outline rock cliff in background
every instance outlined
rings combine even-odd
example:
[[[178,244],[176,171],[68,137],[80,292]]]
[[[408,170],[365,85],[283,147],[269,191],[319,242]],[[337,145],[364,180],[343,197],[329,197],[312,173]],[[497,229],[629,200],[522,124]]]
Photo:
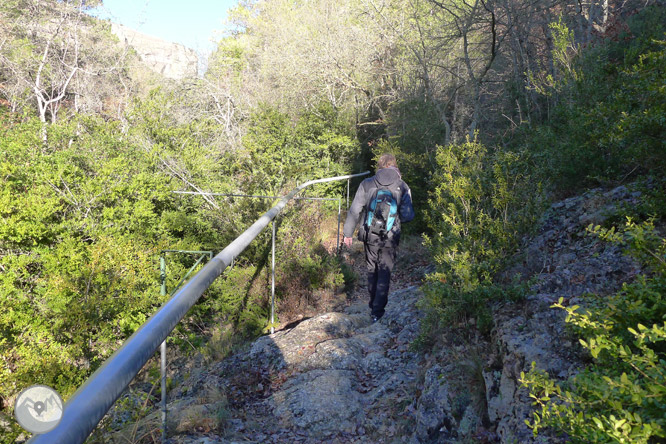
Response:
[[[165,41],[155,37],[146,35],[139,32],[118,24],[112,24],[112,32],[119,38],[121,42],[132,47],[137,53],[143,62],[152,70],[168,78],[178,80],[197,76],[198,59],[195,51],[180,44]]]

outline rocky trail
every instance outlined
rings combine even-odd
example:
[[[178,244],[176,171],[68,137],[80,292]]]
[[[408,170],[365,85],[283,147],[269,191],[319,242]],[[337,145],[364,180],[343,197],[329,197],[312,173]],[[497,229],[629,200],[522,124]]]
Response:
[[[469,329],[465,335],[441,331],[435,347],[425,352],[414,352],[412,344],[419,332],[421,313],[418,302],[423,296],[419,286],[424,274],[430,270],[426,260],[413,246],[401,249],[385,316],[377,323],[371,324],[363,285],[362,256],[358,247],[348,259],[360,272],[360,279],[346,303],[262,337],[243,350],[219,362],[203,366],[192,365],[181,368],[182,382],[169,393],[169,443],[200,444],[231,443],[534,443],[560,443],[562,438],[541,435],[535,439],[524,421],[531,418],[532,408],[527,391],[519,385],[520,371],[528,371],[533,361],[553,377],[565,379],[579,371],[583,362],[576,339],[565,328],[563,311],[549,307],[562,296],[566,303],[582,304],[586,293],[606,294],[633,278],[641,270],[617,248],[585,235],[585,227],[613,216],[621,205],[632,205],[639,196],[622,186],[613,190],[597,190],[554,204],[542,219],[538,232],[529,240],[504,277],[520,276],[533,282],[524,301],[499,303],[493,307],[494,328],[487,338]],[[135,427],[135,436],[147,436]]]
[[[420,246],[402,248],[392,282],[392,290],[386,314],[379,323],[371,324],[364,285],[363,256],[361,245],[355,245],[353,251],[344,255],[360,277],[344,303],[339,303],[330,311],[303,320],[271,335],[264,336],[255,341],[250,348],[210,367],[198,369],[172,396],[179,399],[169,408],[179,412],[171,415],[170,427],[173,443],[220,443],[243,442],[270,443],[322,443],[405,442],[402,437],[410,435],[416,413],[414,392],[421,377],[419,355],[409,348],[418,333],[420,314],[416,304],[421,294],[416,283],[421,280],[427,268]],[[203,413],[201,409],[220,412],[223,417],[198,426],[202,435],[192,436],[192,427],[199,417],[210,416]],[[222,434],[209,433],[211,427],[224,429]]]

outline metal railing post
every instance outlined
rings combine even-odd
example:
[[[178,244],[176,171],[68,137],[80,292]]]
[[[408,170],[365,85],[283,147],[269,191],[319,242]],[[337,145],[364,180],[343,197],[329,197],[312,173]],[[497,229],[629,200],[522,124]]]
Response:
[[[270,330],[272,335],[275,332],[274,327],[275,300],[275,237],[276,235],[275,222],[273,219],[272,224],[272,266],[271,271],[272,275],[271,286],[271,325]]]
[[[340,251],[340,235],[341,215],[341,199],[338,199],[338,217],[337,236],[336,253]]]
[[[161,381],[161,399],[162,415],[161,413],[162,421],[162,443],[165,444],[167,436],[167,391],[166,368],[166,339],[160,344],[160,351],[161,357],[160,361]]]
[[[47,433],[33,436],[28,442],[32,444],[82,444],[115,402],[184,316],[210,286],[232,262],[268,225],[298,193],[308,186],[315,184],[342,180],[369,174],[365,173],[314,180],[303,183],[280,200],[210,261],[166,302],[109,358],[96,371],[65,403],[60,421],[56,427]]]
[[[350,179],[347,179],[347,193],[346,208],[349,209],[349,205],[350,187]]]
[[[160,294],[163,298],[167,294],[166,277],[166,259],[164,254],[170,252],[175,253],[198,254],[202,254],[199,258],[178,283],[175,287],[177,289],[190,275],[207,255],[210,261],[213,257],[213,251],[183,250],[162,250],[160,257]],[[165,444],[167,437],[167,416],[168,412],[167,401],[167,370],[166,366],[167,356],[166,338],[160,345],[161,404],[162,434],[162,443]]]
[[[160,295],[162,296],[166,296],[166,261],[164,256],[160,254]]]
[[[167,407],[166,384],[166,339],[160,344],[160,361],[161,383],[161,401],[162,413],[161,417],[162,421],[162,443],[166,443],[167,431]],[[166,262],[165,258],[162,254],[160,257],[160,277],[161,281],[160,290],[160,294],[163,298],[167,294],[166,283]]]

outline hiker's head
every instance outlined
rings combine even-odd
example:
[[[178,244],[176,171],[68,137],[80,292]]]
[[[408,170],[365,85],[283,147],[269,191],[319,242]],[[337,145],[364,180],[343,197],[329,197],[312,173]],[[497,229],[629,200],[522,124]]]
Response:
[[[377,170],[390,167],[397,167],[397,162],[395,156],[392,154],[386,153],[381,155],[377,162]]]

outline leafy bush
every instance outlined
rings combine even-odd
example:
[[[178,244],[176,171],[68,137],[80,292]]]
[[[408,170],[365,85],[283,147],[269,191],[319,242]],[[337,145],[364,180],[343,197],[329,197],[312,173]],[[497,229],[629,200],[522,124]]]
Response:
[[[23,387],[38,383],[51,385],[66,397],[162,302],[159,298],[158,276],[153,258],[168,232],[159,216],[163,209],[172,208],[168,179],[155,173],[150,157],[121,143],[113,133],[118,133],[116,125],[85,118],[66,124],[49,126],[49,142],[45,145],[38,139],[39,129],[35,120],[2,128],[0,139],[0,244],[0,303],[3,308],[0,318],[0,351],[3,361],[0,371],[0,396],[5,404]]]
[[[523,285],[500,286],[494,282],[495,275],[515,252],[521,235],[527,232],[538,214],[544,200],[538,186],[534,184],[529,176],[530,160],[528,154],[499,151],[493,152],[478,142],[469,140],[463,144],[437,148],[437,168],[432,179],[438,185],[430,195],[429,208],[426,216],[432,235],[425,238],[437,265],[437,271],[429,275],[422,304],[426,312],[419,341],[424,345],[433,340],[432,336],[443,326],[463,326],[474,325],[483,334],[489,333],[492,326],[491,302],[503,300],[520,300],[525,290]]]
[[[40,138],[41,124],[36,118],[21,123],[3,122],[0,137],[0,302],[4,310],[0,314],[0,397],[5,408],[22,387],[38,383],[51,385],[66,398],[166,300],[159,296],[158,254],[162,249],[219,250],[266,210],[269,203],[247,200],[219,203],[175,195],[171,191],[193,183],[206,190],[252,192],[239,187],[246,183],[241,158],[237,159],[206,144],[215,130],[208,121],[178,119],[173,113],[174,96],[159,89],[143,100],[135,102],[128,117],[131,127],[89,116],[77,116],[68,123],[48,125],[47,144]],[[202,301],[178,328],[189,342],[200,343],[192,334],[203,324],[220,321],[231,326],[239,338],[258,335],[267,326],[270,270],[265,267],[270,236],[265,233],[246,252],[237,266],[213,284]],[[276,170],[283,152],[276,148],[269,156],[251,143],[247,147],[258,151],[253,167],[266,173],[277,184],[288,178],[327,176],[346,173],[355,142],[342,132],[333,110],[324,107],[316,113],[306,114],[295,124],[277,119],[294,145],[290,170]],[[304,276],[305,291],[342,284],[341,265],[318,247],[314,234],[321,224],[303,220],[304,216],[318,222],[329,211],[319,205],[305,212],[285,212],[280,218],[281,234],[292,233],[307,246],[299,253],[290,248],[280,249],[285,281]],[[169,257],[167,287],[171,291],[195,259],[184,255]],[[338,193],[343,185],[337,184],[313,190],[313,194]],[[6,431],[10,441],[21,432],[13,423]],[[258,134],[275,134],[260,125],[253,130]]]
[[[509,286],[491,285],[482,285],[474,289],[464,290],[443,282],[433,282],[432,279],[424,288],[424,298],[418,303],[425,311],[425,316],[421,324],[421,332],[417,342],[418,347],[434,343],[437,332],[445,328],[474,326],[480,333],[485,335],[489,334],[494,324],[491,309],[492,303],[504,301],[521,301],[526,293],[526,285],[518,284]]]
[[[357,146],[351,135],[343,126],[337,113],[330,105],[322,104],[318,109],[308,112],[303,112],[295,122],[291,121],[288,115],[275,108],[264,105],[258,108],[251,117],[247,134],[243,139],[245,155],[241,162],[243,173],[243,187],[250,193],[265,192],[277,195],[294,187],[296,183],[313,179],[348,174]],[[322,186],[311,192],[320,193],[335,191],[342,192],[344,183],[330,183]]]
[[[621,232],[596,227],[592,231],[604,239],[625,245],[629,253],[643,263],[649,273],[630,284],[624,284],[621,290],[608,298],[596,297],[583,309],[578,306],[565,307],[561,300],[553,306],[567,311],[567,321],[581,337],[580,343],[593,359],[593,364],[568,381],[559,385],[544,372],[533,367],[529,374],[521,374],[521,382],[528,388],[538,410],[529,424],[536,434],[545,427],[550,427],[569,436],[575,442],[616,442],[649,443],[666,438],[666,324],[666,239],[658,235],[650,221],[639,225],[629,220]]]
[[[437,186],[430,196],[430,207],[426,217],[433,235],[426,238],[426,242],[432,250],[438,269],[433,278],[450,284],[465,291],[472,290],[492,283],[494,276],[509,256],[515,252],[520,236],[528,230],[538,213],[543,201],[538,184],[534,183],[527,172],[531,168],[528,154],[498,151],[494,152],[477,142],[468,140],[465,144],[439,148],[437,154],[437,169],[433,178]]]

